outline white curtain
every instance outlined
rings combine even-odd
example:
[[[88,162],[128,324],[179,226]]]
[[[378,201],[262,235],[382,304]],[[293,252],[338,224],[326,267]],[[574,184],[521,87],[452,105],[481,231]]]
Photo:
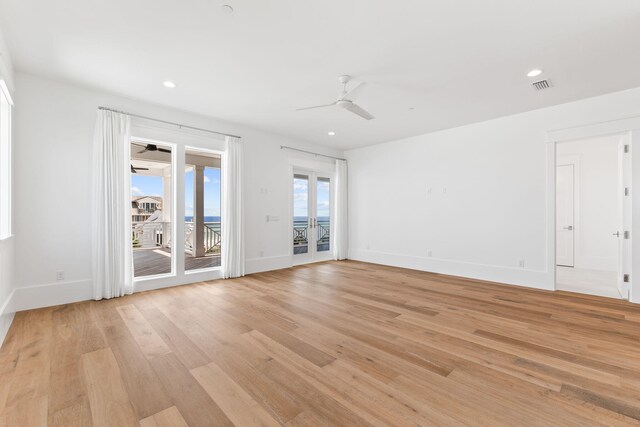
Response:
[[[133,292],[131,225],[130,170],[130,119],[128,115],[102,110],[98,110],[94,136],[93,157],[93,170],[92,193],[93,198],[92,215],[92,244],[94,299],[119,297]]]
[[[243,185],[242,181],[243,173],[243,145],[238,138],[227,136],[225,146],[225,158],[222,172],[223,176],[222,183],[222,240],[221,244],[222,248],[221,261],[223,278],[231,278],[244,276],[244,253],[243,210]]]
[[[333,249],[334,255],[334,259],[339,260],[345,260],[348,256],[348,215],[347,166],[346,160],[336,160],[336,184],[335,207],[334,217],[335,227],[335,233]]]

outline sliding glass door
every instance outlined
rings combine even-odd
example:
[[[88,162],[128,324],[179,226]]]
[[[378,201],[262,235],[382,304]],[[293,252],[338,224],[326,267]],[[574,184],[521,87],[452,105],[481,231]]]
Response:
[[[292,233],[292,251],[294,264],[300,264],[331,259],[332,255],[332,178],[327,175],[309,171],[295,170],[293,174],[293,210]]]

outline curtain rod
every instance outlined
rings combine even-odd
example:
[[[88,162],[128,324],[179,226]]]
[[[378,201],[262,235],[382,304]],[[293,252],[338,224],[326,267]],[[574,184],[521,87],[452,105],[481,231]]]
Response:
[[[197,127],[191,126],[169,121],[153,118],[136,114],[131,113],[102,106],[98,106],[98,110],[104,110],[122,114],[143,119],[154,121],[166,124],[177,126],[181,128],[184,128],[201,131],[209,133],[241,139],[241,137],[236,135],[219,132]]]
[[[333,159],[346,161],[346,159],[328,155],[313,152],[300,149],[287,146],[282,146],[280,148],[282,149],[286,149],[301,152],[308,154],[329,158]]]

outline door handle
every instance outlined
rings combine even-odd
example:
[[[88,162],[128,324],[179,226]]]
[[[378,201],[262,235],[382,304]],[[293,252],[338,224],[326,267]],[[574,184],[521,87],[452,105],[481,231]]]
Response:
[[[566,226],[568,227],[563,227],[563,229],[570,231],[574,230],[573,229],[573,226]]]
[[[314,228],[317,228],[317,218],[314,218],[313,220],[314,224]]]
[[[614,233],[611,235],[618,237],[619,239],[620,235],[620,232],[618,231]]]

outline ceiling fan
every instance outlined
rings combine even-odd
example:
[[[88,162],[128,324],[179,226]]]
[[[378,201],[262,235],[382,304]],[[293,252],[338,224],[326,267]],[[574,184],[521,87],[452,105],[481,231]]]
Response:
[[[138,170],[149,170],[149,168],[137,167],[132,166],[134,165],[130,165],[131,167],[131,173],[136,174]]]
[[[134,142],[131,144],[139,146],[144,148],[143,150],[138,152],[138,154],[144,153],[147,152],[153,152],[157,151],[158,152],[171,153],[171,150],[162,148],[158,148],[157,145],[153,144],[145,144],[147,145],[139,144]]]
[[[347,92],[347,85],[351,80],[351,76],[347,75],[343,75],[339,77],[339,82],[343,85],[343,89],[337,100],[332,103],[328,104],[302,108],[297,109],[297,111],[337,106],[353,113],[367,120],[375,119],[375,117],[358,105],[353,102],[356,96],[367,83],[362,82],[352,89]]]

